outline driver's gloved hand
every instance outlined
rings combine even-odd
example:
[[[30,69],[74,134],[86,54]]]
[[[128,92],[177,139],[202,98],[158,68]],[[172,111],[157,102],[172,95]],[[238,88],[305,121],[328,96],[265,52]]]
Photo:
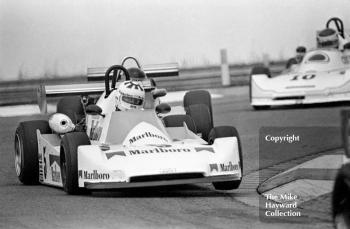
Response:
[[[83,118],[80,122],[75,125],[75,127],[74,131],[79,132],[85,132],[86,130],[85,118]]]

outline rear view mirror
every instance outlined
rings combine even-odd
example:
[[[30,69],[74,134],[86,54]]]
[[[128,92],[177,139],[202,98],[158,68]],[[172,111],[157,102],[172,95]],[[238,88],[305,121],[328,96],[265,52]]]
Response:
[[[155,100],[156,98],[165,96],[167,94],[167,90],[165,89],[155,89],[152,91],[153,97]]]
[[[156,106],[156,113],[159,114],[165,114],[170,112],[171,110],[171,109],[170,105],[165,103],[162,103]]]
[[[93,104],[89,105],[86,108],[86,113],[90,115],[98,115],[105,116],[103,115],[102,114],[102,108],[97,105]]]

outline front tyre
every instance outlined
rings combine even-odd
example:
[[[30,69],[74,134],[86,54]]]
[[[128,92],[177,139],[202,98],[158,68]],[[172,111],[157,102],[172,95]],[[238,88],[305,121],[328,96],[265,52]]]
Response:
[[[84,188],[79,188],[78,183],[78,163],[77,152],[78,146],[85,145],[91,145],[90,140],[85,132],[71,132],[64,135],[61,142],[60,154],[61,174],[64,191],[71,195],[82,194],[86,191]]]
[[[228,137],[235,137],[237,138],[239,154],[239,162],[241,173],[242,175],[243,173],[243,161],[241,144],[238,132],[235,127],[229,126],[218,126],[220,127],[215,127],[210,131],[208,139],[209,144],[213,144],[215,140],[215,139],[219,138]],[[218,190],[231,190],[239,188],[242,178],[238,179],[240,180],[229,181],[219,182],[213,182],[213,186]]]
[[[36,130],[38,129],[42,134],[46,134],[51,132],[48,122],[44,120],[37,120],[31,121],[21,122],[17,128],[15,134],[14,144],[15,152],[15,169],[19,180],[24,184],[28,185],[37,184],[39,181],[39,171],[38,148],[37,135]]]

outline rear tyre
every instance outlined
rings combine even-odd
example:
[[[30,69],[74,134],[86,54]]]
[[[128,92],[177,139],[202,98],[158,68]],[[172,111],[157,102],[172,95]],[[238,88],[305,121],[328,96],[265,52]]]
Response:
[[[229,126],[220,126],[218,127],[214,127],[210,132],[209,137],[209,141],[208,139],[209,144],[213,144],[215,140],[215,139],[219,138],[228,137],[236,137],[238,142],[239,157],[240,159],[239,163],[241,172],[242,175],[243,173],[243,161],[241,144],[238,132],[235,127]],[[220,182],[213,182],[213,186],[218,190],[231,190],[239,188],[242,178],[239,180]]]
[[[61,174],[64,191],[65,191],[69,194],[75,195],[78,194],[85,194],[87,190],[83,188],[79,188],[78,183],[78,165],[77,152],[78,146],[83,145],[91,145],[90,140],[85,132],[71,132],[64,135],[61,142],[60,154]]]
[[[71,119],[74,124],[79,123],[85,116],[84,107],[80,96],[70,96],[62,98],[61,98],[57,104],[57,113],[62,113],[66,115]]]
[[[264,74],[268,76],[268,78],[271,78],[271,73],[269,69],[269,68],[262,66],[255,66],[251,71],[251,76],[253,75]]]
[[[186,108],[192,105],[199,104],[203,104],[207,106],[209,110],[211,123],[213,123],[213,116],[212,107],[211,96],[209,92],[205,90],[193,90],[195,91],[190,91],[185,94],[183,102],[183,106]]]
[[[200,133],[202,138],[206,141],[208,141],[208,136],[210,131],[213,127],[212,120],[211,122],[210,112],[208,108],[205,104],[193,104],[195,105],[191,105],[186,108],[186,114],[190,116],[194,121],[197,131],[197,133]]]
[[[39,171],[38,148],[37,134],[36,131],[37,129],[43,134],[51,133],[51,130],[47,121],[43,120],[37,120],[31,121],[21,122],[17,128],[15,134],[14,144],[15,150],[15,167],[18,178],[22,183],[28,185],[35,184],[39,184]]]
[[[169,115],[164,117],[163,120],[165,126],[168,127],[181,127],[185,124],[182,123],[186,123],[188,129],[195,133],[197,133],[197,131],[195,123],[193,119],[188,115],[178,114],[180,115]]]

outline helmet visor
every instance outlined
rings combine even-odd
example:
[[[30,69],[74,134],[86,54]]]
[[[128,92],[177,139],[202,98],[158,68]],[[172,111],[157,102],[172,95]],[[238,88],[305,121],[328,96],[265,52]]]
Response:
[[[338,46],[338,41],[324,41],[326,42],[321,42],[320,45],[322,47],[331,47]]]
[[[143,104],[143,99],[139,98],[138,98],[127,96],[123,95],[125,96],[122,96],[122,101],[123,101],[130,104],[139,106]]]

